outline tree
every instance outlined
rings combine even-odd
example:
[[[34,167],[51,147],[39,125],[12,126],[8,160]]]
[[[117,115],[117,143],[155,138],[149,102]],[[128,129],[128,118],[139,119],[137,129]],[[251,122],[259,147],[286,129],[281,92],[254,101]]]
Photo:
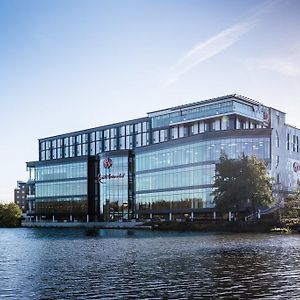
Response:
[[[239,211],[244,208],[250,206],[253,213],[257,210],[259,206],[269,206],[274,200],[272,196],[272,181],[270,177],[268,177],[265,163],[254,156],[250,157],[243,155],[238,159],[229,159],[225,153],[222,153],[220,157],[220,162],[216,166],[216,172],[215,177],[214,190],[212,193],[217,209],[224,212],[231,211]]]
[[[287,197],[284,202],[284,217],[289,218],[297,218],[299,217],[300,205],[300,190],[297,190],[295,191],[289,195]]]
[[[7,204],[0,204],[0,227],[16,227],[20,225],[21,218],[22,216],[22,212],[20,208],[14,203],[11,203]]]

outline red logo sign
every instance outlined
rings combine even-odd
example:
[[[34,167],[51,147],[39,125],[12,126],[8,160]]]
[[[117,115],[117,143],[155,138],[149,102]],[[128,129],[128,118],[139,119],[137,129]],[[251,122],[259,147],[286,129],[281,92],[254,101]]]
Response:
[[[294,172],[298,173],[296,172],[300,171],[300,164],[296,162],[293,163],[293,168]]]
[[[103,167],[107,169],[111,168],[113,163],[112,164],[112,159],[108,157],[106,157],[103,162]]]

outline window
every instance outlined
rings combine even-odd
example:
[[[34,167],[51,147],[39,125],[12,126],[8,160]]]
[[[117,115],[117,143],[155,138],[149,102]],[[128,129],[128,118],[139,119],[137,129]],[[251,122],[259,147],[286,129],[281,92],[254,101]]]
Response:
[[[125,136],[125,126],[121,126],[120,128],[120,132],[119,130],[120,133],[120,136]]]
[[[109,140],[105,140],[104,143],[104,151],[109,151],[109,143],[110,141]]]
[[[293,151],[294,152],[296,152],[296,137],[297,136],[293,135],[292,145]]]
[[[287,146],[286,144],[287,150],[290,150],[290,135],[288,132],[287,137]]]
[[[83,143],[87,143],[88,141],[88,134],[83,134],[82,137],[82,141]]]
[[[209,131],[209,123],[207,120],[204,124],[204,129],[205,133],[207,131]]]
[[[96,154],[95,151],[95,142],[91,142],[93,143],[90,143],[90,155],[95,155]]]
[[[280,184],[280,175],[278,172],[276,178],[276,183],[279,184]]]
[[[149,133],[143,133],[142,135],[143,143],[144,147],[146,145],[149,145]]]
[[[126,136],[126,149],[132,149],[133,147],[133,138],[130,134],[130,136]]]
[[[173,127],[172,129],[171,127],[171,138],[173,139],[177,139],[178,137],[178,128],[177,127]]]
[[[143,122],[143,132],[145,132],[149,130],[149,123],[147,122]]]
[[[125,149],[126,148],[125,143],[125,137],[123,136],[124,137],[120,137],[119,140],[119,148],[121,149]]]
[[[194,123],[191,127],[191,134],[194,135],[199,133],[199,128],[198,123]]]
[[[163,142],[168,140],[168,130],[166,129],[162,130],[160,130],[160,142]]]
[[[110,135],[110,131],[111,130],[107,129],[105,130],[104,131],[104,139],[109,139]]]
[[[135,133],[141,133],[142,131],[142,123],[139,123],[135,124]]]
[[[69,145],[69,137],[65,137],[67,138],[64,138],[64,145],[67,146]]]
[[[278,167],[279,163],[279,155],[276,155],[276,169]]]
[[[115,138],[117,134],[117,129],[115,128],[111,128],[110,131],[110,138]]]
[[[154,131],[153,134],[153,143],[159,143],[159,131]]]
[[[117,142],[115,138],[113,139],[111,139],[110,142],[110,150],[116,150],[117,148]]]
[[[103,132],[101,131],[97,131],[96,134],[96,140],[102,140],[102,136]]]
[[[68,139],[70,139],[70,145],[75,145],[75,136],[72,136]]]
[[[96,144],[96,154],[101,153],[103,150],[102,146],[102,142],[101,141],[97,141]]]
[[[126,135],[129,135],[133,133],[133,125],[126,125]]]
[[[136,135],[136,146],[139,147],[142,145],[142,136],[140,133]]]
[[[88,155],[88,144],[83,144],[82,147],[82,155]]]
[[[96,136],[95,132],[91,132],[90,135],[90,140],[91,142],[95,141],[95,136]]]
[[[82,154],[82,146],[81,145],[77,145],[76,148],[77,148],[76,155],[77,156],[81,156]]]
[[[182,138],[180,137],[184,137],[188,136],[188,127],[183,126],[179,126],[179,137]]]
[[[275,143],[276,147],[279,147],[279,135],[277,130],[276,129],[275,136]]]
[[[81,143],[82,139],[81,135],[77,135],[76,138],[76,143],[79,144]]]

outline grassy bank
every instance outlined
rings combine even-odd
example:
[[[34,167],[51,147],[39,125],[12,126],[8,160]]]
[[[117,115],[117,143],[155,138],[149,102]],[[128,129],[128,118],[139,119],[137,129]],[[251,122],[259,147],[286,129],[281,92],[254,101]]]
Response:
[[[146,224],[152,226],[153,230],[164,231],[188,231],[211,232],[220,232],[243,233],[270,233],[275,228],[285,228],[285,225],[276,221],[267,221],[259,220],[253,223],[239,222],[217,221],[205,222],[201,222],[197,221],[193,222],[177,222],[173,221],[163,222],[152,222]],[[295,230],[290,230],[287,232],[295,232]]]

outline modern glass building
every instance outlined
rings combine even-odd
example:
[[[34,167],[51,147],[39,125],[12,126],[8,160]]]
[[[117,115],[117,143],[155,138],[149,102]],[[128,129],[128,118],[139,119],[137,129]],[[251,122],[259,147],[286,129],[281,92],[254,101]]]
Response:
[[[51,218],[69,220],[109,220],[153,218],[174,219],[189,215],[193,219],[214,211],[214,203],[211,195],[215,172],[215,166],[223,150],[230,158],[237,158],[243,154],[254,155],[266,162],[270,175],[275,179],[273,188],[275,196],[280,199],[300,184],[300,154],[299,144],[300,130],[285,123],[285,113],[243,96],[234,94],[161,110],[148,113],[147,117],[60,135],[39,140],[39,161],[28,162],[27,166],[30,171],[30,179],[35,181],[35,195],[30,195],[34,202],[31,214],[39,218],[47,219]]]

